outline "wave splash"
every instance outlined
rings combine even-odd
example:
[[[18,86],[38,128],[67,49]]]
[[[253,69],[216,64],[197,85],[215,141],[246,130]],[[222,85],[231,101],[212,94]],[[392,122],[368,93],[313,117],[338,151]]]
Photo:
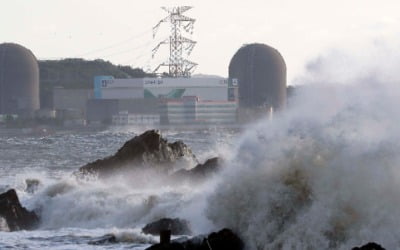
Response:
[[[399,104],[400,90],[395,84],[380,84],[379,89],[374,86],[357,84],[345,86],[321,85],[303,88],[294,99],[290,109],[284,114],[272,121],[265,120],[247,131],[241,140],[236,156],[228,163],[230,167],[224,172],[216,193],[211,195],[207,212],[208,217],[218,226],[223,226],[232,228],[241,234],[250,249],[349,249],[357,245],[371,241],[379,242],[390,249],[400,246],[400,232],[396,229],[400,222],[400,171],[399,167],[400,159],[400,111],[396,108]],[[357,93],[357,97],[348,93]]]

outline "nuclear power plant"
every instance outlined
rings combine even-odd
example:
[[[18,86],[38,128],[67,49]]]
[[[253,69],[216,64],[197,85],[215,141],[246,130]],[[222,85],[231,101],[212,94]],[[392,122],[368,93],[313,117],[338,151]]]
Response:
[[[195,19],[182,15],[193,7],[187,6],[169,8],[161,8],[169,14],[159,21],[153,28],[153,39],[162,24],[166,23],[170,25],[170,34],[155,46],[151,53],[154,58],[160,48],[168,46],[169,56],[151,72],[147,73],[146,77],[136,78],[116,77],[112,75],[93,75],[93,87],[72,88],[60,86],[59,80],[49,84],[53,78],[58,80],[62,76],[73,81],[79,72],[58,72],[54,77],[50,77],[49,69],[43,69],[42,83],[52,87],[53,106],[36,113],[39,117],[50,115],[54,118],[80,125],[91,124],[138,125],[152,126],[165,125],[211,125],[220,124],[226,126],[247,123],[267,116],[284,109],[286,105],[286,64],[281,54],[275,49],[267,45],[258,43],[243,45],[233,56],[228,67],[229,77],[205,76],[197,77],[192,75],[197,65],[188,58],[197,42],[189,38],[193,32]],[[19,117],[31,117],[39,107],[39,68],[37,60],[31,51],[17,44],[5,43],[0,45],[0,115],[15,115]]]
[[[232,85],[228,79],[214,76],[198,78],[191,76],[197,64],[188,58],[195,46],[196,42],[187,37],[193,33],[193,27],[195,19],[182,15],[193,7],[187,6],[169,8],[161,8],[169,14],[153,27],[153,38],[162,23],[169,23],[171,30],[170,35],[157,44],[152,51],[152,57],[156,54],[160,47],[165,45],[169,45],[169,57],[156,67],[153,72],[158,77],[123,79],[116,79],[112,76],[96,76],[94,84],[94,98],[88,102],[88,121],[112,120],[112,124],[121,125],[195,125],[232,124],[237,122],[237,99],[235,95],[237,87]],[[167,68],[169,72],[159,72],[163,68]]]
[[[286,104],[286,65],[282,56],[277,50],[267,45],[255,43],[243,46],[238,50],[230,61],[229,70],[229,79],[237,79],[239,87],[239,104],[241,108],[255,108],[264,107],[269,109],[280,110],[284,108]]]
[[[32,116],[35,111],[39,109],[39,69],[37,59],[30,50],[20,45],[12,43],[4,43],[0,45],[0,114],[15,114],[21,116]]]

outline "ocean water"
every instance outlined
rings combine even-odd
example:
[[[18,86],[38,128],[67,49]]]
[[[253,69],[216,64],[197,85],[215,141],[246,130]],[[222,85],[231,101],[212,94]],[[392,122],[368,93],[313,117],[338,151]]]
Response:
[[[101,132],[61,132],[43,137],[21,135],[0,137],[0,192],[15,187],[23,206],[38,212],[41,216],[41,223],[38,229],[33,231],[7,232],[0,232],[0,249],[143,249],[159,241],[157,237],[141,233],[141,229],[145,224],[164,217],[177,217],[190,219],[193,224],[192,228],[195,233],[206,233],[213,228],[204,215],[201,219],[197,211],[204,199],[204,195],[208,187],[199,185],[195,187],[189,184],[170,184],[160,185],[157,176],[149,176],[144,180],[136,176],[132,176],[116,179],[100,180],[93,178],[86,180],[78,180],[71,174],[84,164],[115,153],[122,146],[124,142],[145,131],[144,129],[131,128],[119,129],[112,128]],[[200,163],[212,157],[230,154],[221,150],[228,149],[238,132],[227,129],[205,129],[207,130],[182,131],[164,130],[161,134],[171,142],[181,140],[190,146]],[[119,243],[115,244],[92,245],[91,242],[107,234],[115,235]],[[40,185],[33,195],[26,190],[26,179],[40,180]]]

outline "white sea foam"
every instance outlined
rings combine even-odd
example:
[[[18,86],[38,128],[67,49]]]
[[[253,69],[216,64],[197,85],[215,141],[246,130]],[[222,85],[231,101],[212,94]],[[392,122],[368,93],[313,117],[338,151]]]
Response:
[[[150,222],[166,217],[173,218],[177,217],[193,221],[192,228],[195,233],[201,233],[206,227],[211,228],[211,224],[203,213],[206,202],[207,192],[211,192],[209,184],[193,187],[186,183],[174,183],[168,182],[153,174],[151,179],[143,175],[118,177],[103,180],[95,179],[83,180],[71,175],[60,179],[51,179],[35,175],[41,184],[37,191],[33,194],[25,192],[24,184],[19,185],[18,193],[24,206],[30,209],[34,209],[41,217],[40,230],[56,230],[64,228],[83,228],[90,229],[114,227],[119,228],[140,228]]]

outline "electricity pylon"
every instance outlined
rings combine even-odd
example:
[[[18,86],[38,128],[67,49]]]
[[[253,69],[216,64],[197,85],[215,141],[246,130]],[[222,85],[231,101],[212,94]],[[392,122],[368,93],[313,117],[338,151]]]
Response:
[[[160,47],[165,44],[169,44],[170,53],[169,54],[169,58],[164,62],[157,66],[153,72],[156,73],[160,68],[165,66],[169,68],[169,75],[173,77],[190,77],[190,76],[197,64],[187,59],[187,58],[191,53],[196,43],[196,42],[182,35],[183,32],[193,34],[194,25],[195,19],[183,15],[181,14],[191,9],[193,7],[187,6],[181,6],[169,8],[163,7],[161,8],[170,14],[161,20],[157,25],[153,27],[153,38],[155,37],[159,27],[163,22],[169,22],[171,26],[171,33],[169,37],[159,43],[152,51],[152,56],[154,59],[154,56]]]

